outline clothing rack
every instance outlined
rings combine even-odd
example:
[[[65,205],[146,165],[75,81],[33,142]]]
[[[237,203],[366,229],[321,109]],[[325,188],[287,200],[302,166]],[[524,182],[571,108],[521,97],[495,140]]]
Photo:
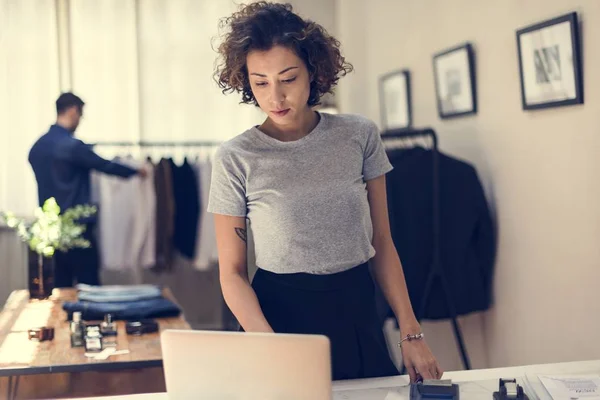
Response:
[[[127,142],[112,142],[109,141],[105,142],[98,142],[91,145],[95,146],[126,147],[212,147],[219,146],[223,142],[217,141],[156,141],[148,142],[150,141]]]
[[[456,340],[460,351],[463,364],[466,370],[471,370],[470,361],[464,343],[462,333],[457,321],[457,314],[455,304],[452,298],[448,282],[441,261],[441,253],[440,240],[441,236],[440,211],[441,206],[440,196],[439,157],[437,133],[431,128],[418,129],[413,128],[401,129],[389,130],[382,132],[381,137],[384,142],[391,139],[431,137],[432,164],[433,206],[432,213],[433,227],[433,250],[432,265],[427,278],[424,292],[423,301],[417,316],[419,322],[425,314],[434,280],[439,278],[446,298],[446,302],[451,319]],[[405,365],[401,373],[405,373]]]

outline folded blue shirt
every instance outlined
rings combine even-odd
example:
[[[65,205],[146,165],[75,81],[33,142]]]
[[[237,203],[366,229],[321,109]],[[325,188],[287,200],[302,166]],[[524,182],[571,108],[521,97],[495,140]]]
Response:
[[[83,284],[79,284],[75,286],[78,291],[78,298],[80,301],[101,302],[118,302],[135,301],[162,297],[162,293],[160,287],[156,285],[121,285],[99,286],[94,286]]]
[[[69,321],[71,320],[73,312],[81,311],[83,320],[103,320],[106,314],[111,314],[114,320],[137,320],[147,318],[163,318],[179,316],[181,312],[180,308],[169,300],[161,297],[157,298],[133,301],[113,302],[91,302],[87,301],[67,302],[63,303],[63,309],[67,312]]]

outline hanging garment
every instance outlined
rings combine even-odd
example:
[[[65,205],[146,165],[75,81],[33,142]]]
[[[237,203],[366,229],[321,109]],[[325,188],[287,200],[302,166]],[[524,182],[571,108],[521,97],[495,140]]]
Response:
[[[102,267],[111,270],[132,271],[135,275],[139,273],[141,268],[149,268],[155,264],[155,258],[156,232],[155,228],[156,214],[156,198],[153,168],[147,168],[149,174],[144,178],[137,176],[126,180],[99,174],[93,177],[94,185],[94,195],[98,200],[99,207],[98,218],[99,247]],[[130,160],[122,160],[120,162],[139,167],[143,164]]]
[[[208,270],[218,262],[218,258],[215,227],[214,222],[214,214],[207,212],[206,207],[203,205],[200,209],[200,214],[196,244],[196,253],[194,261],[194,267],[199,270]],[[205,159],[194,164],[194,170],[198,178],[200,193],[200,201],[201,205],[208,204],[210,189],[210,185],[212,170],[212,163],[209,159]]]
[[[190,164],[186,158],[182,166],[177,166],[171,159],[172,178],[174,190],[175,208],[175,215],[174,246],[183,256],[191,260],[194,258],[195,252],[198,221],[200,209],[200,203],[197,178]]]
[[[495,235],[491,217],[481,183],[473,166],[443,154],[439,153],[440,224],[441,228],[440,245],[441,264],[448,282],[458,315],[489,309],[491,302],[492,280],[495,251]],[[393,240],[402,262],[411,301],[415,314],[421,310],[426,281],[432,265],[433,234],[432,225],[432,178],[432,151],[418,147],[411,149],[394,150],[387,152],[395,169],[387,176],[388,205]],[[450,316],[440,281],[436,280],[433,285],[431,294],[424,315],[416,315],[421,319],[444,319]]]
[[[159,163],[155,166],[155,173],[156,207],[156,271],[163,271],[171,269],[173,262],[173,239],[175,227],[175,203],[171,163],[165,159],[161,159]]]

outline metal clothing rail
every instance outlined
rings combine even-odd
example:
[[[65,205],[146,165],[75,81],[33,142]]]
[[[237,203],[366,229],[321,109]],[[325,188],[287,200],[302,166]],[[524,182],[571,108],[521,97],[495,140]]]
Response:
[[[435,280],[439,278],[446,298],[446,302],[451,319],[456,340],[460,351],[463,364],[466,370],[471,370],[470,361],[465,347],[462,333],[457,321],[457,314],[454,300],[452,298],[450,288],[441,261],[441,248],[440,244],[441,232],[440,210],[441,206],[440,195],[439,158],[437,133],[431,128],[417,129],[409,128],[407,129],[401,129],[384,131],[381,135],[383,141],[400,138],[407,138],[430,137],[432,142],[431,146],[432,156],[432,190],[433,203],[432,216],[433,224],[432,228],[433,232],[433,257],[432,265],[427,278],[423,299],[420,309],[416,317],[420,322],[425,313],[429,300],[432,295],[431,289]],[[403,374],[405,369],[403,365]]]
[[[218,146],[223,143],[219,141],[150,141],[128,142],[112,142],[109,141],[105,142],[101,142],[93,143],[92,146],[122,147],[214,147]]]

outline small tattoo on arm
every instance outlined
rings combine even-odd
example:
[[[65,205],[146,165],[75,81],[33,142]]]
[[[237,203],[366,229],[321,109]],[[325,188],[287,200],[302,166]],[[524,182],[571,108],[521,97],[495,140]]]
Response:
[[[247,243],[247,230],[243,228],[235,228],[235,231],[238,236],[241,239],[246,243]]]

